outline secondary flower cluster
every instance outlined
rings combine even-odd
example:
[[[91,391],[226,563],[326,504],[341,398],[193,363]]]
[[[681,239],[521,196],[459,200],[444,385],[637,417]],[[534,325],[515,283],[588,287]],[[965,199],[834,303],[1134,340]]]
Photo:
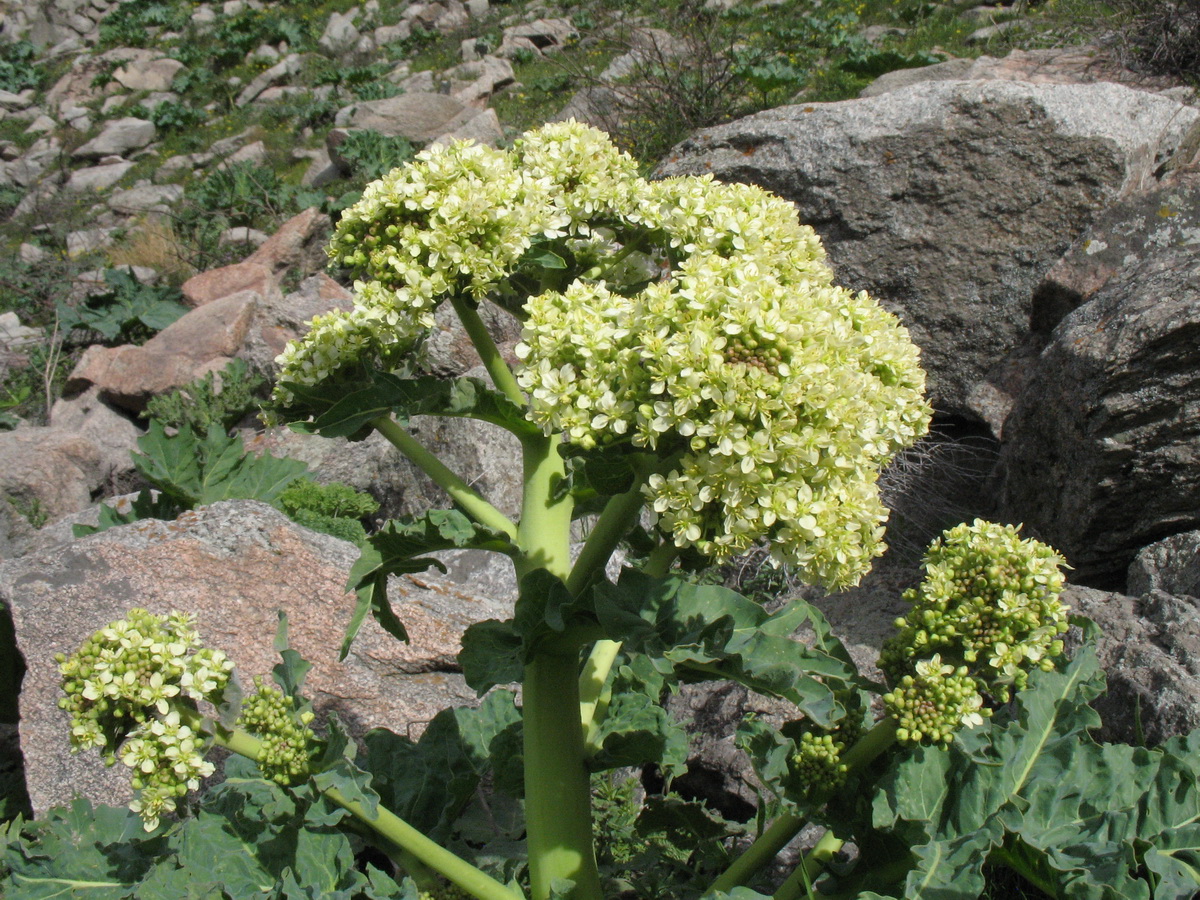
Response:
[[[894,689],[883,698],[889,712],[900,724],[900,741],[948,743],[957,728],[979,724],[988,713],[984,700],[1003,702],[1025,687],[1032,668],[1050,669],[1063,648],[1061,636],[1068,629],[1067,610],[1058,597],[1064,584],[1064,559],[1047,544],[1020,538],[1017,528],[978,520],[949,530],[931,546],[924,559],[926,574],[922,584],[903,595],[913,608],[896,622],[897,633],[884,643],[879,663]]]
[[[830,585],[853,584],[882,550],[883,509],[875,486],[880,466],[926,431],[929,415],[917,352],[903,327],[866,295],[835,287],[816,233],[799,223],[793,205],[752,186],[718,184],[709,175],[648,182],[603,133],[571,121],[529,132],[509,152],[463,143],[434,148],[372,185],[339,222],[330,256],[360,274],[354,310],[317,319],[309,337],[286,348],[275,403],[291,416],[305,414],[287,386],[350,382],[367,367],[395,368],[395,357],[417,345],[437,305],[449,297],[473,303],[491,297],[525,320],[517,379],[529,397],[531,420],[583,450],[624,443],[655,452],[665,463],[644,489],[660,527],[673,541],[720,562],[767,540],[775,560],[797,566],[808,579]]]
[[[861,712],[849,714],[837,723],[835,728],[825,729],[806,719],[801,725],[802,730],[796,744],[796,752],[792,759],[792,770],[803,792],[824,792],[840,788],[845,782],[849,769],[843,761],[843,754],[865,734],[861,724]]]
[[[311,711],[297,713],[292,699],[273,686],[265,684],[260,677],[255,677],[255,691],[244,699],[241,713],[235,725],[261,738],[262,749],[256,762],[265,777],[285,786],[296,784],[308,776],[315,735],[309,726],[314,717]]]
[[[207,740],[182,721],[174,703],[221,702],[233,665],[222,651],[203,647],[194,626],[194,617],[180,612],[161,617],[135,608],[125,618],[95,632],[72,657],[57,655],[65,697],[58,703],[71,717],[71,742],[74,750],[99,747],[110,765],[118,759],[134,771],[133,786],[141,792],[131,807],[142,814],[148,831],[157,826],[159,816],[174,809],[176,799],[199,785],[199,779],[212,773],[214,767],[204,759]]]

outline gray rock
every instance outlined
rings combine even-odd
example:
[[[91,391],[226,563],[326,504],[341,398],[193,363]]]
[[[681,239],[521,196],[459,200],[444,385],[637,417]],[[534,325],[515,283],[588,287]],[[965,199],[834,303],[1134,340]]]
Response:
[[[153,141],[156,131],[154,124],[149,120],[132,117],[126,117],[108,122],[99,135],[77,148],[72,154],[73,159],[99,159],[112,155],[122,155],[145,146]]]
[[[1069,585],[1063,596],[1075,612],[1093,620],[1102,630],[1097,647],[1099,661],[1107,676],[1108,692],[1092,703],[1104,722],[1097,739],[1157,745],[1169,737],[1185,734],[1200,728],[1200,708],[1195,699],[1200,696],[1200,602],[1193,597],[1177,597],[1156,589],[1138,598]]]
[[[332,13],[322,34],[318,41],[318,45],[325,51],[333,56],[340,56],[354,50],[362,35],[353,23],[356,16],[356,11],[352,10],[345,13]]]
[[[129,476],[134,470],[131,454],[137,449],[137,439],[144,433],[126,414],[122,414],[101,399],[99,389],[94,387],[72,398],[59,398],[50,410],[49,422],[51,427],[86,438],[98,451],[107,493],[112,485]]]
[[[337,661],[337,651],[355,602],[344,590],[347,573],[358,552],[353,545],[300,528],[270,506],[252,501],[231,501],[184,514],[174,522],[144,520],[0,565],[0,601],[11,606],[18,645],[29,667],[21,694],[20,734],[30,795],[36,811],[67,802],[79,791],[95,802],[128,802],[128,771],[105,768],[97,754],[69,754],[65,719],[56,706],[59,679],[53,653],[70,653],[90,634],[136,605],[161,614],[177,608],[198,614],[198,628],[206,642],[231,654],[244,685],[255,675],[268,676],[278,658],[271,645],[279,609],[289,614],[291,645],[314,665],[305,686],[320,716],[336,711],[356,737],[373,727],[387,726],[403,734],[409,725],[428,721],[440,708],[477,700],[455,669],[460,634],[472,621],[510,616],[511,607],[430,573],[391,579],[388,595],[413,640],[406,646],[387,635],[369,618],[346,661]]]
[[[90,505],[92,496],[104,489],[109,473],[104,464],[104,455],[89,438],[60,428],[36,426],[25,426],[12,431],[0,432],[0,495],[43,521],[52,520]]]
[[[107,204],[112,211],[125,215],[138,216],[150,213],[162,213],[169,212],[171,206],[183,198],[183,188],[179,185],[140,185],[129,189],[114,191],[108,199]]]
[[[135,60],[117,69],[113,74],[113,79],[130,91],[168,91],[176,77],[187,69],[181,61],[167,58],[150,60]]]
[[[675,149],[659,170],[660,176],[711,173],[721,180],[754,182],[796,203],[801,217],[821,234],[841,283],[870,292],[903,318],[922,350],[934,402],[942,411],[973,416],[968,400],[973,388],[1027,336],[1032,291],[1052,263],[1101,208],[1144,182],[1200,115],[1200,110],[1115,84],[1039,85],[1017,82],[941,82],[913,86],[868,99],[784,107],[701,132]]]
[[[542,18],[534,21],[513,26],[504,29],[500,46],[494,55],[509,58],[522,49],[531,49],[538,55],[555,52],[578,36],[578,31],[570,20],[565,18]]]
[[[14,348],[40,342],[45,339],[45,332],[39,328],[31,328],[21,325],[17,313],[11,311],[0,314],[0,346],[7,348]]]
[[[113,245],[117,239],[118,229],[109,227],[102,227],[68,232],[66,236],[66,245],[68,257],[74,257],[100,250]]]
[[[480,111],[448,96],[430,93],[407,93],[398,96],[374,101],[360,102],[339,110],[334,123],[338,126],[373,130],[389,136],[400,136],[412,141],[427,142],[443,134],[453,131],[475,117]]]
[[[3,166],[4,179],[25,188],[33,187],[57,162],[62,150],[62,143],[55,135],[47,135],[36,140],[20,158]]]
[[[281,61],[273,65],[254,78],[238,95],[235,102],[239,106],[244,106],[255,100],[269,87],[284,83],[300,72],[305,58],[298,54],[290,54]]]
[[[1131,565],[1127,577],[1127,590],[1134,595],[1143,595],[1155,590],[1174,595],[1200,598],[1200,532],[1193,531],[1174,535],[1144,548],[1140,551]]]
[[[489,108],[482,111],[436,137],[431,143],[449,144],[458,140],[472,140],[478,143],[496,147],[505,140],[504,130],[494,109]]]
[[[1115,275],[1168,247],[1190,248],[1200,253],[1200,174],[1184,174],[1175,184],[1140,194],[1106,209],[1087,230],[1075,240],[1064,256],[1049,270],[1034,294],[1031,323],[1035,332],[1046,337],[1067,314],[1092,297]]]
[[[1078,581],[1117,588],[1138,549],[1159,537],[1200,527],[1200,360],[1200,259],[1192,247],[1174,246],[1160,250],[1115,275],[1093,298],[1065,318],[1053,333],[1005,425],[1005,444],[1001,456],[1003,513],[1010,521],[1023,521],[1032,534],[1060,549],[1075,568]]]
[[[116,184],[134,167],[135,163],[123,160],[118,162],[105,164],[79,169],[72,172],[65,185],[66,190],[74,192],[99,191],[112,187]]]

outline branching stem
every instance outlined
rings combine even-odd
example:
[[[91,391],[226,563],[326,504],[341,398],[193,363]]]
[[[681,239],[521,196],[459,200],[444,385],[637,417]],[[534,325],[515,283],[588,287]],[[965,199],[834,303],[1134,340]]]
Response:
[[[469,300],[456,296],[450,301],[496,388],[518,406],[525,408],[527,401],[512,372],[500,353],[491,335],[479,314],[478,309]]]
[[[511,889],[439,845],[382,806],[372,811],[360,802],[347,797],[334,787],[322,790],[323,795],[349,812],[358,820],[417,860],[421,864],[433,869],[479,900],[522,900]],[[182,705],[172,707],[179,711],[181,719],[194,729],[213,735],[215,744],[257,762],[262,750],[262,741],[248,733],[237,729],[228,729],[203,718],[199,713]]]
[[[462,510],[481,524],[515,538],[518,529],[506,516],[488,502],[459,476],[447,467],[389,416],[383,416],[371,421],[372,426],[444,490]]]
[[[800,831],[806,823],[806,819],[790,814],[783,814],[710,886],[708,893],[727,892],[747,882],[758,871],[771,861]],[[856,743],[842,758],[850,776],[862,770],[896,742],[896,721],[890,717],[882,720]],[[810,805],[818,808],[827,802],[835,791],[831,789],[817,794],[810,799]]]

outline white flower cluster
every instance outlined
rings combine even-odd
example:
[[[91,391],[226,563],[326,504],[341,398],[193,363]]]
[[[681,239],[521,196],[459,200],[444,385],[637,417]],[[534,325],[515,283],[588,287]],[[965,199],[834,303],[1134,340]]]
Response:
[[[906,331],[866,295],[834,286],[816,234],[798,223],[793,206],[756,188],[697,178],[645,185],[667,255],[679,257],[672,270],[633,295],[616,293],[609,284],[578,279],[563,292],[546,292],[526,302],[519,382],[530,394],[533,421],[584,449],[626,441],[677,461],[668,473],[652,476],[646,491],[661,528],[681,547],[692,547],[721,562],[769,540],[773,559],[798,567],[808,579],[829,585],[853,584],[882,550],[882,525],[886,518],[875,484],[880,466],[926,431],[930,412],[923,399],[924,376]]]
[[[141,792],[131,808],[143,815],[147,831],[154,829],[162,812],[174,809],[175,800],[214,770],[204,758],[207,741],[182,721],[174,703],[220,702],[234,664],[221,651],[203,647],[194,626],[194,617],[180,612],[160,616],[135,608],[125,618],[95,632],[70,658],[58,654],[64,697],[58,704],[71,715],[71,742],[74,751],[99,747],[110,765],[118,759],[134,770],[133,786]]]
[[[926,575],[921,584],[903,595],[913,608],[896,622],[898,632],[883,644],[879,665],[893,682],[912,672],[918,661],[936,654],[966,665],[981,690],[1004,702],[1013,690],[1022,691],[1033,668],[1050,669],[1063,648],[1061,637],[1068,629],[1068,613],[1059,596],[1065,583],[1063,557],[1045,543],[1021,538],[1017,527],[977,520],[956,526],[932,544],[924,559]]]
[[[925,432],[929,417],[917,351],[898,322],[866,296],[835,287],[816,233],[799,223],[794,206],[758,188],[690,177],[648,183],[602,133],[570,120],[528,133],[506,152],[463,143],[431,150],[372,185],[340,221],[329,253],[362,276],[354,311],[315,319],[312,333],[280,356],[282,383],[313,385],[377,364],[387,368],[419,342],[436,306],[446,298],[524,300],[518,383],[529,393],[532,420],[584,449],[627,442],[675,462],[648,484],[647,493],[662,530],[678,544],[722,561],[766,539],[775,560],[797,566],[811,579],[833,586],[854,583],[881,551],[883,510],[876,486],[879,467]],[[543,249],[562,264],[537,268]],[[286,408],[294,398],[278,387],[275,403]]]

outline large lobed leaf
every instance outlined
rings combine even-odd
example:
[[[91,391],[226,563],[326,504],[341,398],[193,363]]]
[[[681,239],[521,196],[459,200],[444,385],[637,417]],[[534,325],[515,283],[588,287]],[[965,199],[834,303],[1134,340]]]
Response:
[[[595,588],[595,611],[608,638],[624,641],[627,652],[648,654],[663,671],[671,671],[684,680],[730,679],[760,693],[785,698],[818,723],[829,724],[846,714],[836,694],[865,684],[841,643],[835,638],[819,610],[796,598],[775,613],[733,591],[719,586],[692,584],[674,576],[658,580],[627,569],[616,585],[604,583]],[[802,628],[810,633],[807,643],[792,638]]]
[[[540,435],[541,431],[526,418],[524,409],[479,378],[463,377],[448,379],[429,376],[407,378],[384,372],[372,372],[368,387],[347,394],[344,385],[317,386],[281,385],[301,400],[303,408],[313,420],[294,424],[296,430],[328,437],[365,438],[372,420],[389,415],[395,415],[402,423],[416,415],[431,415],[474,418],[506,429],[520,437]]]
[[[228,436],[218,424],[210,424],[203,438],[188,428],[168,437],[159,421],[152,421],[147,433],[137,440],[141,453],[133,453],[133,461],[139,472],[164,495],[185,509],[229,499],[253,499],[271,503],[293,481],[307,472],[307,465],[299,460],[246,453],[240,436]]]
[[[350,573],[347,589],[357,593],[358,601],[339,652],[343,660],[369,611],[386,631],[401,640],[408,641],[407,633],[387,599],[387,578],[392,575],[420,572],[434,566],[445,572],[445,565],[426,554],[449,549],[485,549],[503,553],[516,552],[506,535],[475,523],[458,510],[431,510],[421,517],[406,521],[389,521],[380,531],[368,537]]]
[[[902,897],[908,900],[954,900],[979,897],[984,888],[984,861],[1007,864],[1067,897],[1095,900],[1190,900],[1200,892],[1200,758],[1192,745],[1199,738],[1179,739],[1155,750],[1093,741],[1087,733],[1099,720],[1088,704],[1103,690],[1103,676],[1093,650],[1087,645],[1060,671],[1033,674],[1030,688],[1019,694],[1013,712],[1000,711],[987,725],[964,733],[948,751],[922,747],[900,755],[873,795],[872,825],[912,849],[907,862],[886,886],[866,877],[852,878],[849,884],[872,889],[862,897]]]

